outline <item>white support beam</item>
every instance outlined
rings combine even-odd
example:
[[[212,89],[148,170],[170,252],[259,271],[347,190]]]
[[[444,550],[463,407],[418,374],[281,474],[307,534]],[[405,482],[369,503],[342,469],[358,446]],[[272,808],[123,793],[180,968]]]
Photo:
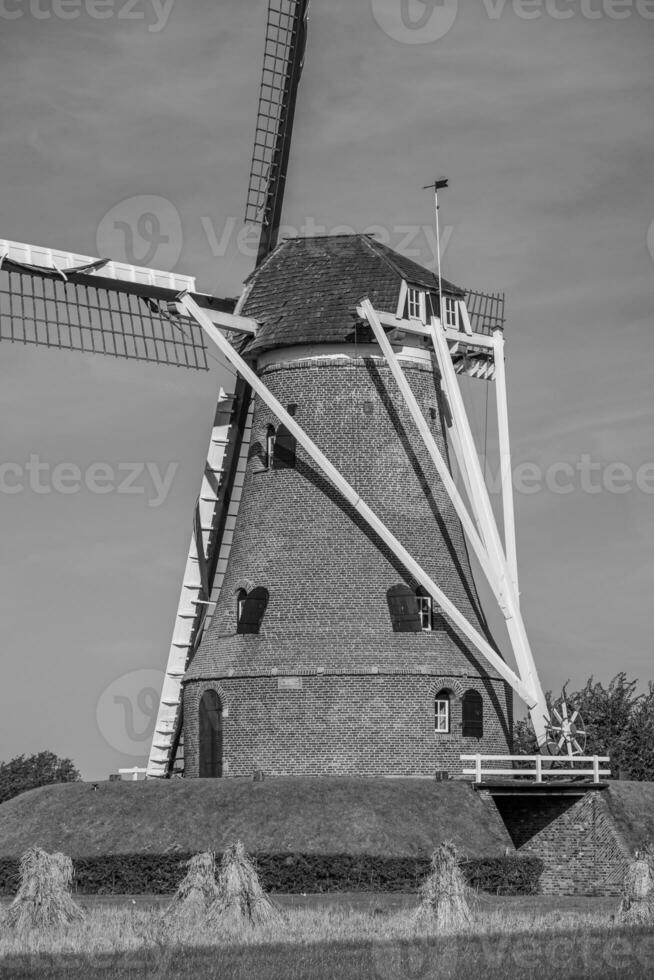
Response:
[[[370,301],[366,299],[361,302],[361,309],[372,329],[415,424],[430,455],[445,489],[450,498],[470,544],[500,606],[504,604],[502,585],[490,560],[488,554],[442,455],[414,395],[376,312]]]
[[[256,320],[238,315],[212,309],[209,307],[202,307],[203,312],[214,325],[229,331],[251,335],[256,335],[258,324]],[[178,312],[180,312],[178,303]],[[188,315],[184,313],[181,315]]]
[[[462,451],[460,464],[467,468],[472,494],[471,504],[476,514],[489,555],[502,582],[506,608],[509,613],[506,620],[508,631],[521,679],[531,693],[530,714],[539,745],[546,742],[546,723],[549,713],[520,611],[517,594],[507,564],[471,430],[443,328],[438,318],[432,317],[430,328],[443,382],[450,404]]]
[[[508,568],[515,588],[516,596],[519,596],[519,587],[516,538],[512,479],[512,467],[509,428],[505,362],[505,346],[503,329],[496,329],[493,334],[495,342],[495,372],[501,479],[505,549]]]
[[[269,390],[256,373],[244,360],[206,315],[190,295],[186,294],[177,298],[185,313],[196,320],[209,338],[282,423],[351,506],[395,555],[413,578],[424,587],[455,625],[473,644],[529,706],[533,706],[534,700],[531,688],[525,684],[497,653],[488,642],[457,608],[369,507]]]
[[[390,312],[376,310],[377,315],[382,324],[404,333],[416,335],[425,339],[430,339],[431,333],[429,325],[425,325],[416,320],[409,320],[405,318],[401,318]],[[451,343],[461,343],[467,347],[480,348],[494,351],[494,339],[484,334],[469,333],[451,328],[446,328],[447,341]],[[360,305],[357,310],[358,316],[364,316]]]

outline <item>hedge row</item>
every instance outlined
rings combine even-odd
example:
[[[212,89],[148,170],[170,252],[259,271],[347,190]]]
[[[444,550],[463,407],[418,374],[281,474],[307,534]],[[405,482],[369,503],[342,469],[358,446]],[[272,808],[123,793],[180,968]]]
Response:
[[[338,892],[415,892],[429,872],[431,860],[419,857],[393,858],[345,855],[258,854],[256,860],[263,886],[267,891],[291,894]],[[174,892],[185,872],[183,864],[191,855],[177,854],[159,855],[129,854],[75,859],[74,891],[83,894],[169,894]],[[495,894],[526,895],[538,893],[543,864],[538,858],[508,856],[499,858],[463,861],[461,867],[468,884],[478,890]],[[0,894],[10,895],[15,893],[18,883],[18,860],[0,858]]]

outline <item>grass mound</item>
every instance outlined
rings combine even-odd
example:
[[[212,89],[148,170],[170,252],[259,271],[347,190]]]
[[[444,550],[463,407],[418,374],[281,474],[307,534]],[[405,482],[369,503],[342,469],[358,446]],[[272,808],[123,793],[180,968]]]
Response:
[[[241,840],[249,854],[365,855],[389,858],[428,857],[442,840],[450,840],[471,858],[500,857],[512,843],[501,820],[466,783],[453,781],[441,783],[429,780],[340,777],[283,777],[256,782],[249,779],[208,779],[99,783],[96,791],[85,782],[34,789],[0,805],[0,858],[17,858],[37,840],[47,851],[61,850],[76,859],[108,855],[190,855],[211,851],[222,854],[235,840]]]
[[[73,865],[70,858],[60,853],[49,854],[38,847],[32,847],[24,854],[20,863],[20,888],[5,917],[6,924],[21,934],[35,930],[41,931],[59,927],[83,918],[83,913],[70,896],[70,888],[73,876]]]

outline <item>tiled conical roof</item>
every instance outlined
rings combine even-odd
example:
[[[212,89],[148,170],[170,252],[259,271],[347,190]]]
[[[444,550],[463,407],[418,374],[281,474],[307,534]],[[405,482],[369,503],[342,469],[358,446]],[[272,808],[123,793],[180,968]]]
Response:
[[[377,309],[388,311],[396,309],[402,281],[438,293],[438,279],[433,273],[365,234],[290,239],[281,243],[246,283],[248,292],[242,312],[261,323],[257,336],[248,349],[249,353],[302,344],[342,343],[352,339],[356,306],[366,296]],[[463,296],[465,292],[443,279],[443,291],[450,295]]]

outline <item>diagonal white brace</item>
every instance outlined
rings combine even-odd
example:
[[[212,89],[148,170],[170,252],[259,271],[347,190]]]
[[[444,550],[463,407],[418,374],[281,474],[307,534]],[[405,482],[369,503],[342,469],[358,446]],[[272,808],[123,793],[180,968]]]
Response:
[[[507,606],[511,615],[507,619],[507,628],[522,681],[532,693],[531,718],[539,744],[544,744],[546,739],[545,722],[548,715],[548,709],[521,614],[516,590],[509,571],[483,475],[448,345],[440,320],[434,316],[429,326],[440,369],[444,386],[449,399],[463,454],[459,464],[466,467],[472,491],[471,503],[481,527],[483,536],[489,555],[498,575],[504,580]]]
[[[360,303],[360,308],[371,327],[418,430],[429,453],[445,489],[449,496],[473,550],[501,608],[505,610],[504,583],[497,575],[484,545],[441,453],[396,356],[374,308],[369,300],[365,299]]]
[[[528,705],[533,705],[534,699],[530,687],[512,670],[487,641],[456,607],[405,548],[361,498],[355,489],[351,486],[270,391],[255,372],[214,325],[187,292],[178,298],[179,304],[202,328],[207,336],[218,348],[255,392],[265,403],[302,447],[344,498],[396,556],[417,582],[425,588],[455,625],[474,645]]]

